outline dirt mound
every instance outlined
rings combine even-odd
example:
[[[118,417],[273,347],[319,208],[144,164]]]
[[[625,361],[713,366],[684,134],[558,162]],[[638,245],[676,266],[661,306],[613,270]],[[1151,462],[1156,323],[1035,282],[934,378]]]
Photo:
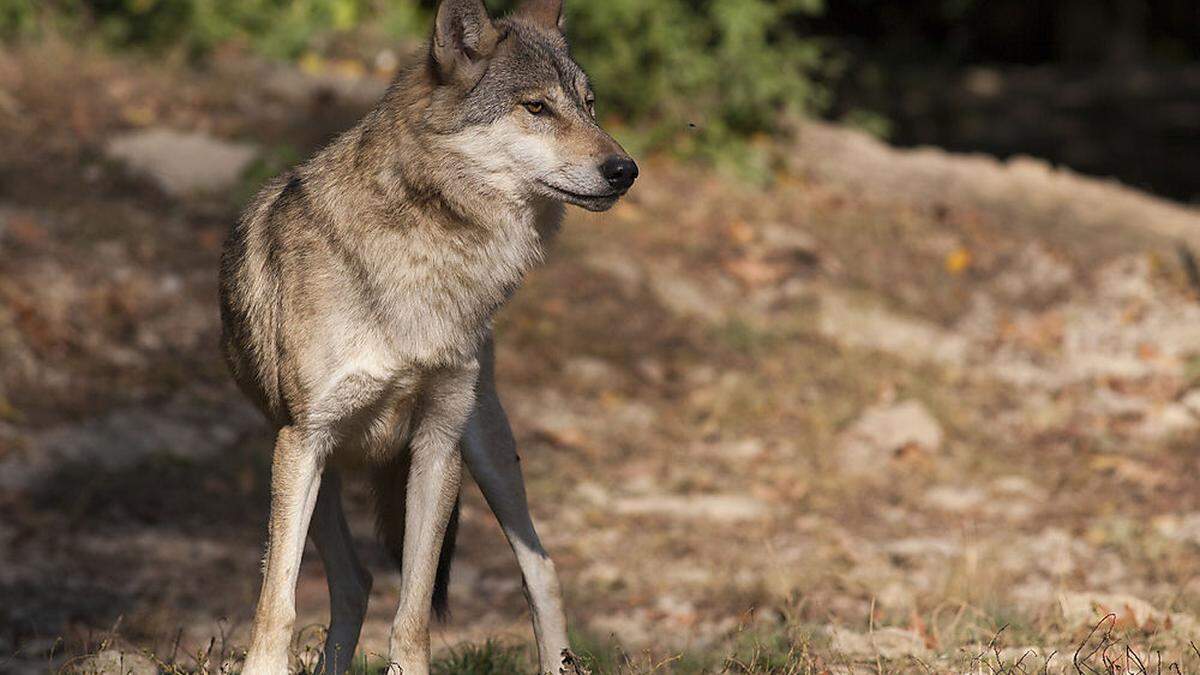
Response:
[[[869,200],[884,202],[908,202],[920,205],[977,206],[1033,222],[1064,222],[1091,228],[1143,229],[1163,237],[1183,240],[1200,247],[1200,211],[1127,187],[1115,181],[1091,178],[1031,157],[1017,157],[1004,162],[990,156],[949,153],[935,148],[896,149],[860,131],[812,121],[800,126],[796,151],[792,156],[794,169],[850,188]]]

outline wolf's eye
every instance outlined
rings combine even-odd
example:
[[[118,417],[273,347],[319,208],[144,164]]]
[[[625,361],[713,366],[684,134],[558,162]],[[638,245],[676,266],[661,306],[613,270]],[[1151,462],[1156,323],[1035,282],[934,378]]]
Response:
[[[530,101],[522,104],[528,112],[534,115],[539,115],[545,112],[545,104],[541,101]]]

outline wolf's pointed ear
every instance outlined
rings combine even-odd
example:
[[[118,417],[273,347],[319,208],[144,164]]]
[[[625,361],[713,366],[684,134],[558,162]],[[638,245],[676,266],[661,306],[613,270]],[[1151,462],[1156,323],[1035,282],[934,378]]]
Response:
[[[455,77],[470,80],[483,72],[482,63],[491,55],[499,39],[499,34],[487,12],[482,0],[442,0],[438,7],[431,50],[433,60],[443,78]]]
[[[514,16],[548,29],[562,30],[564,25],[563,0],[524,0],[515,12]]]

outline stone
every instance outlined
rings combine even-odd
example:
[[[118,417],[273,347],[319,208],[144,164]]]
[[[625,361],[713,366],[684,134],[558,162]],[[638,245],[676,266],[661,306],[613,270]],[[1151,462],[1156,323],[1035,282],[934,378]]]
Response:
[[[942,427],[924,405],[913,399],[895,405],[870,408],[843,434],[837,450],[839,462],[843,470],[851,474],[881,474],[887,470],[889,463],[900,449],[913,446],[928,452],[935,452],[942,446],[944,435]]]
[[[571,358],[564,366],[564,375],[570,380],[584,386],[601,387],[610,387],[619,383],[621,375],[613,366],[603,359],[585,356]]]
[[[1062,593],[1059,598],[1060,609],[1067,625],[1077,628],[1094,626],[1110,614],[1114,614],[1118,624],[1140,628],[1162,624],[1168,615],[1158,610],[1151,604],[1132,595],[1091,593],[1084,593]]]
[[[184,132],[163,128],[152,128],[124,133],[111,138],[106,147],[106,153],[110,159],[122,162],[135,171],[147,175],[166,193],[177,196],[225,189],[235,184],[258,155],[258,151],[254,146],[228,141],[199,132]]]
[[[934,487],[928,490],[925,496],[925,503],[933,508],[949,513],[962,513],[974,510],[986,501],[986,494],[980,489],[968,486],[943,485]]]
[[[719,321],[724,315],[717,298],[690,280],[679,274],[660,271],[653,275],[650,286],[655,298],[671,313],[681,317],[698,318],[713,322]]]
[[[860,657],[878,657],[896,659],[912,656],[922,657],[928,651],[923,638],[916,632],[898,628],[879,628],[868,634],[862,634],[840,628],[830,627],[828,632],[833,650],[844,655]]]
[[[763,245],[772,252],[784,253],[800,256],[817,258],[818,246],[814,238],[802,229],[777,223],[768,223],[761,228],[761,237]]]
[[[664,495],[620,498],[615,502],[614,509],[620,515],[657,515],[682,519],[698,519],[728,523],[750,521],[764,519],[771,511],[763,501],[748,496],[711,494],[713,495]]]
[[[600,251],[589,255],[582,260],[587,267],[597,272],[607,275],[617,281],[623,291],[628,295],[633,295],[643,283],[645,275],[637,260],[628,255],[617,252]]]
[[[81,675],[157,675],[160,671],[159,667],[153,660],[146,656],[131,652],[114,649],[109,649],[88,657],[76,665],[72,666],[72,671]]]
[[[871,349],[890,354],[910,363],[932,362],[947,365],[961,365],[967,359],[968,343],[964,338],[925,321],[896,314],[880,306],[855,302],[840,295],[827,293],[822,296],[819,330],[826,337],[848,346]]]

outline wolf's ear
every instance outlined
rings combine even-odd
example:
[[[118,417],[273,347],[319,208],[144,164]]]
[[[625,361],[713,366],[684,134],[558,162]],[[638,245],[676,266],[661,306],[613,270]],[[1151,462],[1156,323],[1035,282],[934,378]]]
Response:
[[[562,30],[564,25],[563,0],[524,0],[514,13],[515,16],[548,29]]]
[[[431,52],[439,73],[445,78],[455,77],[470,80],[483,72],[482,64],[492,53],[499,39],[499,34],[487,12],[482,0],[442,0],[438,6]]]

